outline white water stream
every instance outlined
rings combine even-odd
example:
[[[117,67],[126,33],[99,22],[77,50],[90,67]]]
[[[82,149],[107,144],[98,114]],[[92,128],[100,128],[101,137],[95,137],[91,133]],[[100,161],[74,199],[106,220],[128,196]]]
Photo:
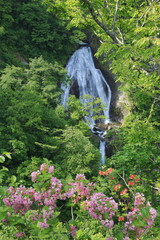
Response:
[[[111,92],[110,88],[102,74],[100,70],[95,68],[91,50],[90,47],[82,46],[84,47],[82,47],[76,51],[74,53],[69,60],[67,65],[66,68],[68,75],[69,76],[71,80],[71,84],[66,85],[62,84],[61,88],[65,91],[62,95],[62,105],[65,107],[69,96],[70,90],[74,82],[76,81],[78,82],[79,92],[80,97],[87,95],[89,95],[93,97],[93,99],[100,98],[103,105],[103,114],[105,117],[104,122],[105,124],[109,122],[109,112],[111,97]],[[106,163],[105,162],[105,141],[101,140],[100,141],[101,163],[102,164]],[[89,125],[92,131],[93,131],[93,127],[95,126],[95,122],[93,118],[92,119],[93,114],[91,110],[85,120],[89,121]],[[87,101],[86,98],[80,100],[84,103]]]

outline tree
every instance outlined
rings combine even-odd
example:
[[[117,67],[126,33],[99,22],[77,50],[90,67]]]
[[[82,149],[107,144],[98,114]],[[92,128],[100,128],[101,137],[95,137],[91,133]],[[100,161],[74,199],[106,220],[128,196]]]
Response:
[[[0,119],[0,126],[1,136],[0,134],[1,148],[2,152],[7,149],[13,153],[12,163],[10,159],[8,164],[18,165],[21,161],[25,161],[34,156],[41,157],[50,157],[50,154],[54,152],[55,147],[51,147],[55,144],[54,129],[63,127],[65,126],[65,122],[64,118],[58,116],[58,112],[55,111],[60,95],[60,91],[58,94],[58,81],[64,77],[65,73],[62,67],[58,66],[57,64],[53,65],[48,63],[41,57],[30,61],[29,68],[23,68],[12,66],[8,66],[4,71],[1,77],[0,86],[1,86],[0,93],[1,114]],[[50,151],[49,156],[45,151],[50,147]]]
[[[6,2],[2,0],[0,4],[0,33],[1,43],[0,50],[1,54],[0,61],[0,69],[3,69],[7,64],[19,66],[23,63],[27,64],[30,58],[38,57],[42,55],[46,60],[54,62],[56,60],[65,66],[66,60],[71,53],[73,46],[75,46],[75,42],[72,36],[71,37],[71,32],[66,29],[66,22],[60,19],[51,13],[46,11],[46,7],[42,5],[41,0],[33,0],[25,1],[27,0],[20,1],[15,0]]]
[[[97,174],[97,169],[99,165],[100,159],[100,154],[98,149],[96,149],[94,145],[90,142],[88,137],[84,136],[84,134],[76,127],[68,127],[68,128],[64,130],[62,135],[59,140],[59,145],[57,149],[58,151],[57,162],[62,171],[69,173],[73,176],[75,176],[78,172],[80,173],[84,173],[88,176],[90,177]],[[61,149],[60,151],[58,150]]]

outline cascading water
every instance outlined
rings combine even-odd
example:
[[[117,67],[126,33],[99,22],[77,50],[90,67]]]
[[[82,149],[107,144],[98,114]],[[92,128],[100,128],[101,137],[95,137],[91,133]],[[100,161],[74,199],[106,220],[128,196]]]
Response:
[[[111,97],[111,92],[110,88],[102,74],[100,70],[95,68],[91,50],[90,47],[83,46],[74,53],[69,60],[67,65],[66,68],[68,75],[69,76],[71,80],[71,84],[67,84],[67,85],[62,84],[61,88],[65,91],[62,95],[62,105],[65,106],[69,96],[70,90],[75,81],[77,81],[78,82],[79,92],[80,97],[84,96],[89,95],[93,97],[93,99],[100,98],[102,102],[103,106],[103,114],[105,117],[104,123],[106,124],[110,121],[109,118],[109,112]],[[105,142],[104,140],[100,140],[101,163],[102,164],[106,163],[105,162]],[[91,110],[86,118],[86,120],[90,122],[89,123],[91,130],[94,132],[95,121],[92,119],[93,114]],[[82,98],[81,100],[84,104],[87,100]],[[101,136],[103,134],[102,130],[101,132]]]

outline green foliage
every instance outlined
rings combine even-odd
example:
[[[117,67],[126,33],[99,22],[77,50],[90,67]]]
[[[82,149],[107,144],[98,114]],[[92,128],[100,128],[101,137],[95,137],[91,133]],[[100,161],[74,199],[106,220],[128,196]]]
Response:
[[[13,64],[20,65],[22,61],[22,64],[27,64],[29,58],[38,57],[42,55],[46,59],[53,62],[56,60],[64,64],[66,63],[66,60],[71,53],[73,45],[75,45],[74,39],[71,35],[70,31],[66,30],[66,23],[58,18],[54,15],[46,11],[46,7],[42,6],[41,0],[18,1],[14,0],[12,1],[1,1],[0,6],[1,11],[0,24],[0,31],[1,43],[0,50],[1,54],[0,61],[0,69],[5,67],[7,63],[8,64]]]
[[[65,55],[67,56],[70,50],[70,41],[67,48],[65,47],[69,38],[69,33],[65,29],[65,23],[61,22],[54,16],[46,11],[45,7],[41,3],[41,1],[31,1],[23,5],[19,3],[16,10],[15,8],[17,18],[16,19],[16,23],[15,27],[17,40],[21,38],[21,40],[16,45],[19,51],[23,52],[26,57],[35,57],[41,55],[48,59],[57,59],[61,61],[65,61],[63,59]]]
[[[82,122],[82,119],[85,124],[89,126],[90,124],[89,119],[97,120],[101,121],[100,120],[105,118],[102,114],[103,108],[103,104],[102,104],[100,99],[98,98],[94,99],[92,96],[88,95],[81,96],[80,99],[77,99],[74,95],[70,95],[69,99],[68,99],[66,112],[68,115],[69,120],[70,124],[74,125],[75,123],[78,127]]]
[[[4,28],[3,32],[4,31],[7,31],[8,30],[8,26],[9,28],[12,24],[14,20],[13,19],[11,15],[12,7],[12,1],[10,0],[6,2],[7,1],[3,0],[0,3],[0,26]]]
[[[115,137],[111,143],[114,149],[114,153],[111,158],[109,166],[113,166],[120,172],[124,171],[128,174],[132,174],[133,172],[141,176],[143,180],[143,190],[150,200],[153,204],[157,205],[159,200],[158,194],[157,196],[154,189],[159,175],[159,160],[160,162],[159,153],[159,132],[155,126],[148,121],[141,120],[136,117],[135,119],[135,115],[127,117],[129,118],[126,122],[115,134],[114,130]]]
[[[106,237],[109,237],[109,235],[102,226],[100,226],[98,221],[93,219],[91,219],[88,221],[83,221],[83,216],[80,220],[79,218],[78,221],[76,221],[79,228],[76,233],[76,239],[79,240],[106,240]]]
[[[8,169],[6,167],[2,166],[2,168],[0,170],[0,184],[2,184],[4,180],[4,178],[8,173]],[[0,157],[0,164],[3,164],[5,161],[6,156],[7,158],[11,159],[11,154],[7,152],[3,152],[2,156],[1,154]],[[6,188],[4,186],[0,186],[0,202],[1,200],[4,195]]]
[[[46,100],[50,106],[55,107],[60,101],[61,94],[59,89],[58,87],[58,83],[63,81],[63,80],[66,76],[66,71],[56,62],[53,64],[49,63],[43,59],[42,55],[41,57],[32,59],[31,60],[29,64],[29,69],[26,69],[26,76],[28,80],[28,82],[26,88],[30,91],[34,91],[41,94]]]
[[[37,157],[43,155],[45,158],[45,148],[41,147],[45,143],[48,150],[47,145],[53,146],[55,141],[53,140],[54,128],[58,128],[64,126],[65,120],[61,118],[55,113],[54,109],[57,105],[60,97],[60,92],[58,92],[58,81],[64,77],[65,71],[55,63],[55,65],[49,64],[40,57],[31,61],[28,69],[12,66],[8,66],[4,71],[2,75],[0,84],[1,86],[0,96],[1,100],[1,123],[0,127],[1,133],[0,137],[2,145],[1,146],[2,151],[9,148],[13,153],[13,158],[17,165],[19,161],[25,160],[29,157],[36,155]],[[55,150],[50,147],[50,151],[52,152]],[[8,162],[12,165],[11,161]]]
[[[63,172],[69,173],[73,175],[80,173],[85,173],[86,175],[91,177],[93,174],[97,174],[97,169],[99,165],[100,154],[99,152],[91,142],[90,142],[88,137],[84,136],[82,132],[78,128],[74,127],[68,127],[68,128],[64,130],[62,136],[59,140],[59,144],[58,149],[62,149],[58,152],[57,160]]]

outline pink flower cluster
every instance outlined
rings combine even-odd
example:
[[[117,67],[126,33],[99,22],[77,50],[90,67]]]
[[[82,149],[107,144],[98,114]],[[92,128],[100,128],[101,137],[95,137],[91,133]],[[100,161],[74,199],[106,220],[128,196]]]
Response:
[[[89,213],[92,218],[100,220],[102,225],[109,228],[113,228],[114,223],[113,220],[111,220],[118,208],[118,204],[116,203],[112,197],[106,197],[103,193],[99,192],[97,193],[93,193],[93,194],[90,198],[90,199],[85,201],[85,209],[88,210]],[[105,215],[107,215],[107,220],[105,216]]]
[[[125,240],[130,239],[129,236],[135,234],[136,238],[139,238],[144,231],[152,226],[156,217],[157,213],[156,210],[151,207],[149,203],[146,204],[144,195],[141,193],[136,193],[134,203],[134,207],[131,212],[128,212],[127,216],[127,220],[125,223],[124,233],[127,233]],[[136,223],[138,221],[140,222],[138,227]]]
[[[80,200],[87,199],[90,195],[90,191],[94,189],[94,184],[90,183],[85,186],[86,179],[84,174],[78,174],[76,178],[75,182],[68,184],[68,190],[63,190],[63,185],[59,179],[55,177],[50,177],[50,183],[47,185],[45,190],[37,191],[32,188],[27,189],[23,185],[15,189],[11,186],[8,190],[8,195],[3,200],[6,206],[11,207],[13,210],[14,214],[24,215],[28,210],[37,208],[42,210],[38,212],[33,210],[30,220],[34,221],[42,219],[44,220],[38,223],[40,228],[48,228],[49,224],[48,223],[49,219],[54,218],[54,209],[56,208],[56,204],[57,200],[65,200],[70,197],[75,204]],[[55,170],[53,166],[48,167],[46,164],[42,164],[37,172],[32,172],[31,176],[34,183],[36,179],[38,182],[44,180],[38,178],[41,177],[43,172],[51,173]]]
[[[12,187],[8,188],[9,196],[5,197],[3,200],[6,206],[11,207],[13,210],[14,208],[14,214],[19,214],[17,213],[24,215],[30,208],[33,202],[33,200],[32,198],[35,192],[35,190],[31,188],[29,189],[27,189],[23,186],[21,186],[16,189],[15,189]]]
[[[68,197],[67,193],[65,194],[62,193],[62,188],[63,186],[60,180],[55,177],[50,178],[50,183],[46,188],[46,190],[36,191],[36,190],[32,188],[26,189],[26,187],[22,186],[19,187],[15,189],[11,187],[7,190],[8,192],[8,196],[6,196],[3,200],[6,206],[11,207],[13,210],[14,214],[24,215],[28,210],[41,207],[42,211],[38,213],[35,211],[33,211],[31,218],[32,221],[35,221],[39,219],[43,219],[43,222],[39,222],[39,226],[42,228],[47,228],[50,226],[47,222],[49,219],[54,217],[54,209],[56,206],[56,201],[59,199],[65,199]],[[52,166],[48,167],[45,163],[40,166],[40,172],[39,170],[36,172],[32,172],[31,177],[32,175],[32,181],[34,181],[41,175],[42,171],[44,171],[48,173],[52,173],[54,171],[54,167]],[[45,210],[42,208],[45,207]]]
[[[53,173],[54,171],[54,166],[49,166],[45,163],[43,163],[42,165],[41,163],[40,170],[36,171],[37,172],[32,172],[31,175],[32,179],[31,177],[33,183],[36,179],[37,179],[38,175],[42,174],[40,173],[44,171],[44,172]]]
[[[74,238],[76,236],[76,232],[77,230],[75,226],[70,226],[71,236]]]
[[[112,197],[108,197],[104,194],[100,192],[94,192],[95,184],[91,182],[88,184],[84,174],[78,174],[73,182],[67,183],[63,185],[61,181],[57,178],[51,175],[54,171],[54,167],[49,165],[49,168],[46,164],[42,164],[37,172],[33,172],[31,176],[34,183],[35,189],[31,188],[27,188],[24,186],[20,186],[17,188],[10,187],[7,191],[8,194],[3,200],[6,206],[10,207],[13,210],[1,221],[5,224],[10,217],[12,216],[12,212],[20,216],[25,214],[28,211],[32,209],[31,215],[30,217],[31,221],[37,221],[37,225],[41,228],[49,228],[50,220],[55,217],[55,209],[57,206],[57,201],[62,200],[71,199],[72,203],[80,203],[84,206],[84,210],[87,210],[90,216],[94,219],[98,219],[104,227],[111,229],[114,227],[113,217],[118,209],[118,205]],[[137,193],[135,197],[133,210],[127,214],[127,220],[125,223],[124,234],[126,235],[124,239],[126,240],[134,234],[138,238],[144,231],[152,226],[156,216],[156,210],[151,207],[148,202],[146,205],[143,194]],[[142,228],[134,224],[135,220],[139,219],[146,223]],[[70,226],[70,232],[69,234],[73,237],[75,237],[76,231],[76,226]],[[15,236],[19,238],[24,236],[24,232],[18,232]],[[120,189],[121,185],[116,185],[118,191]],[[144,214],[144,210],[148,211],[147,215]],[[108,174],[112,171],[109,168],[109,173]],[[113,238],[111,236],[108,240]]]
[[[48,228],[49,226],[49,225],[46,220],[45,218],[44,221],[45,222],[39,222],[39,227],[42,228]]]
[[[24,232],[17,232],[16,234],[15,232],[15,237],[20,238],[24,236]]]
[[[88,199],[90,197],[91,193],[91,192],[94,188],[94,184],[91,183],[86,186],[85,186],[83,182],[79,181],[77,181],[73,183],[68,184],[72,186],[72,190],[73,192],[72,197],[72,201],[73,203],[77,203],[81,200]]]

